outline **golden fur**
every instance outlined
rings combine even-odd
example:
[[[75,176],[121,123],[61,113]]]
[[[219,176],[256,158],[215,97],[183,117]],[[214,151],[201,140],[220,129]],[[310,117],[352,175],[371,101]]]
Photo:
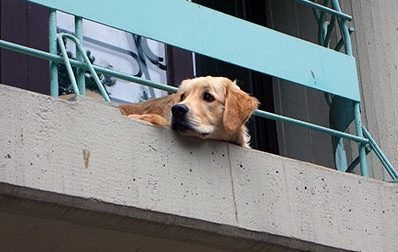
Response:
[[[244,92],[232,81],[223,77],[214,77],[208,76],[185,80],[181,84],[177,93],[161,98],[149,100],[145,102],[136,104],[124,104],[119,107],[122,114],[126,115],[130,118],[143,120],[156,125],[169,126],[183,134],[196,136],[201,138],[221,140],[237,144],[242,146],[249,147],[250,137],[244,124],[252,113],[258,107],[258,100]],[[177,106],[180,110],[183,106],[183,115],[176,112]]]

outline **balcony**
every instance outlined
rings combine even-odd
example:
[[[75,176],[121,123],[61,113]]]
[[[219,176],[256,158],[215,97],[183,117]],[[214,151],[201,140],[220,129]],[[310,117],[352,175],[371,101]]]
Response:
[[[331,94],[335,106],[331,113],[346,112],[347,118],[332,118],[330,128],[263,111],[256,111],[256,115],[321,131],[334,137],[334,150],[337,171],[308,163],[220,142],[199,140],[176,135],[168,129],[159,128],[123,118],[113,104],[78,96],[75,101],[67,101],[0,85],[0,115],[3,133],[0,137],[0,150],[3,156],[0,165],[0,208],[2,243],[6,250],[63,251],[77,250],[90,251],[128,250],[151,251],[356,251],[395,251],[394,243],[398,230],[396,226],[398,215],[398,184],[367,178],[366,155],[371,149],[377,154],[392,178],[396,180],[396,173],[375,142],[362,126],[359,111],[360,96],[354,57],[350,56],[349,36],[341,39],[340,47],[345,44],[346,54],[328,49],[194,5],[185,1],[136,1],[133,16],[139,21],[147,20],[155,9],[160,16],[165,7],[182,8],[181,16],[165,19],[165,27],[184,26],[176,19],[196,15],[203,18],[190,24],[196,28],[185,30],[190,40],[164,33],[162,29],[149,25],[129,26],[124,15],[114,19],[98,13],[107,5],[105,1],[97,1],[98,5],[81,8],[89,2],[74,1],[67,3],[63,1],[31,0],[51,8],[50,18],[57,8],[76,15],[78,23],[83,17],[163,41],[277,77],[305,87]],[[257,36],[257,43],[242,46],[247,55],[236,51],[235,32],[212,39],[204,38],[192,32],[205,26],[210,34],[217,35],[218,28],[211,29],[214,23],[244,31],[248,38]],[[0,47],[49,60],[53,69],[55,64],[69,64],[62,57],[54,54],[56,33],[49,36],[52,44],[49,53],[2,41]],[[145,85],[175,92],[173,87],[155,83],[114,71],[72,60],[71,64],[80,68],[93,70]],[[358,143],[359,157],[349,165],[343,156],[342,137]],[[351,18],[337,10],[331,12],[336,15],[344,32],[349,32],[343,21]],[[363,177],[347,173],[360,163]],[[358,129],[355,135],[347,132],[347,126],[354,120]],[[75,85],[77,94],[82,85],[78,77]],[[334,72],[326,71],[329,65],[334,66]],[[123,4],[115,7],[122,14]],[[311,1],[297,1],[313,6]],[[315,10],[331,11],[318,6]],[[52,91],[56,90],[53,74]],[[50,23],[50,31],[54,31],[54,23]],[[284,67],[287,61],[294,67]]]
[[[169,130],[155,127],[121,117],[115,107],[89,98],[79,98],[75,101],[64,101],[6,86],[0,86],[2,129],[0,148],[2,155],[0,176],[2,235],[2,245],[11,250],[23,251],[28,243],[31,250],[50,251],[66,251],[70,248],[88,251],[124,250],[141,247],[145,251],[159,251],[159,246],[174,251],[193,249],[211,251],[287,251],[295,249],[310,251],[392,251],[397,230],[398,206],[398,185],[340,172],[319,166],[221,142],[203,141],[175,135]],[[108,241],[99,241],[97,237],[102,237]]]

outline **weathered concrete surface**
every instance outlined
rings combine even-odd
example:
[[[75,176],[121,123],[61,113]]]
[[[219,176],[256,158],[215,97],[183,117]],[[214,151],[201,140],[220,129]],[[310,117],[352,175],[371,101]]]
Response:
[[[128,233],[140,232],[148,225],[155,225],[145,231],[156,237],[165,236],[186,242],[232,251],[268,250],[282,251],[288,248],[315,251],[351,250],[362,251],[396,251],[395,240],[398,235],[398,185],[342,173],[322,167],[220,142],[198,140],[175,135],[172,131],[129,120],[118,114],[117,108],[86,98],[73,102],[59,101],[46,96],[0,85],[0,118],[1,122],[0,149],[0,212],[7,212],[7,218],[15,214],[70,221],[83,225],[91,225]],[[207,235],[189,236],[194,231]]]

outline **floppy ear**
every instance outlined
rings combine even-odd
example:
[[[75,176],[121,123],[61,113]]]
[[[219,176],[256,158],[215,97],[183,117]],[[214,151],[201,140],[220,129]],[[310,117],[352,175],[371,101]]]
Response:
[[[259,103],[257,99],[248,95],[248,94],[242,91],[237,87],[231,86],[227,88],[227,92],[225,104],[225,108],[224,112],[223,119],[224,126],[226,131],[231,133],[237,131],[247,120],[251,114],[257,107]]]
[[[186,86],[191,85],[192,79],[188,79],[190,78],[186,79],[182,80],[182,81],[179,85],[179,89],[184,88],[186,88]]]

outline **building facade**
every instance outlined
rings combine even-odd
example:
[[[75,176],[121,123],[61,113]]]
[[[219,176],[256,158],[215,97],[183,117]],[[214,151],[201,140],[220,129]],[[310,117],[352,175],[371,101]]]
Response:
[[[3,224],[0,239],[7,251],[39,250],[44,251],[107,251],[116,249],[126,251],[396,251],[394,241],[398,233],[398,188],[375,155],[371,154],[367,157],[371,179],[336,171],[331,137],[306,128],[256,117],[249,122],[255,150],[242,149],[225,143],[205,142],[177,137],[165,128],[161,130],[122,118],[114,107],[84,98],[72,102],[53,99],[41,94],[49,94],[48,62],[1,49],[1,81],[0,94],[0,115],[5,123],[0,149],[5,154],[0,166],[0,219]],[[258,97],[264,110],[329,127],[330,123],[329,105],[322,92],[291,84],[286,81],[181,49],[85,21],[85,47],[92,52],[96,63],[165,84],[177,85],[182,79],[205,75],[220,75],[235,79],[244,90]],[[342,1],[341,8],[354,18],[349,24],[356,29],[351,35],[361,92],[362,120],[394,167],[398,167],[398,119],[395,78],[398,73],[398,19],[395,13],[398,3],[387,1]],[[318,44],[318,26],[311,8],[291,0],[241,1],[197,1],[192,2]],[[48,9],[21,0],[13,1],[2,0],[1,5],[1,39],[48,51]],[[116,85],[108,89],[115,102],[145,99],[167,94],[116,80]],[[59,13],[58,31],[72,32],[73,27],[65,13]],[[358,156],[357,143],[344,142],[349,162]],[[340,34],[337,29],[331,37],[336,44]],[[32,93],[8,87],[17,87],[36,92]],[[356,133],[352,124],[347,132]],[[357,167],[352,173],[360,173]],[[242,43],[249,43],[242,37]]]

